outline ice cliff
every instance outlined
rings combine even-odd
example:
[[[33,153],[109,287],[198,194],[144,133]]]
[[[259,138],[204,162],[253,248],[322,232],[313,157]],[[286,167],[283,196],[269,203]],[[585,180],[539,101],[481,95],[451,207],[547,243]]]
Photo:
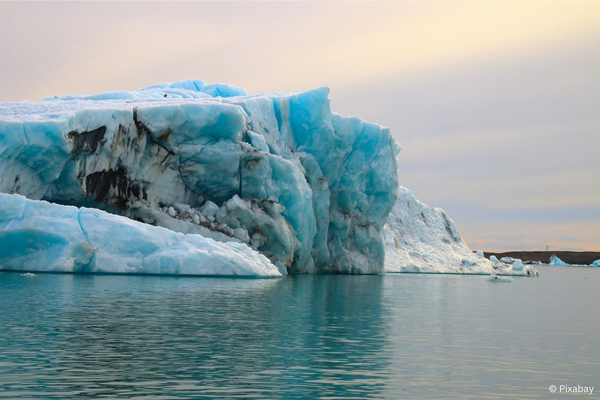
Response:
[[[416,199],[410,190],[399,186],[397,200],[388,218],[385,233],[386,256],[385,261],[385,272],[453,273],[464,274],[539,275],[537,271],[531,266],[525,266],[521,263],[510,264],[498,261],[493,262],[483,257],[483,253],[474,254],[461,237],[455,224],[442,209],[430,207]]]
[[[0,107],[0,192],[28,197],[2,196],[0,200],[4,214],[1,226],[4,267],[25,261],[5,247],[31,234],[49,245],[36,250],[48,257],[35,268],[49,269],[55,254],[60,254],[66,265],[51,267],[57,269],[103,270],[120,257],[143,260],[132,266],[135,272],[157,272],[188,248],[194,255],[174,263],[190,273],[211,274],[221,270],[207,254],[216,249],[235,265],[240,263],[230,252],[255,263],[239,274],[272,275],[272,264],[281,272],[371,274],[384,272],[384,225],[397,197],[398,172],[396,155],[400,149],[388,129],[354,118],[346,118],[331,112],[326,87],[301,94],[271,94],[248,96],[243,89],[223,84],[208,85],[202,81],[183,81],[149,87],[138,91],[51,97],[40,102],[2,103]],[[6,212],[14,202],[25,210],[20,214]],[[55,223],[57,227],[47,229],[48,238],[38,230]],[[112,214],[70,206],[100,208]],[[98,256],[115,251],[112,261]],[[123,241],[101,237],[114,233]],[[50,205],[29,200],[45,200],[59,205]],[[8,253],[22,261],[8,261]],[[194,270],[186,267],[195,263],[202,264]],[[255,250],[271,260],[250,252]]]

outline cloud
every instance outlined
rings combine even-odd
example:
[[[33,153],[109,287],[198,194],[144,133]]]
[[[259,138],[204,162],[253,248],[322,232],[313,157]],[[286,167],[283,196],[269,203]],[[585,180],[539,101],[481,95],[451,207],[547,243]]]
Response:
[[[3,85],[2,100],[35,99],[48,95],[38,90],[64,90],[90,93],[101,88],[133,88],[152,79],[198,78],[213,81],[227,81],[246,87],[250,92],[277,91],[300,91],[323,85],[344,88],[401,75],[409,76],[478,60],[503,60],[510,56],[521,56],[560,44],[568,44],[594,37],[600,32],[600,6],[593,3],[406,3],[402,2],[300,3],[253,2],[231,3],[190,2],[178,3],[109,3],[84,2],[80,3],[0,3],[3,19],[0,34],[2,41]]]

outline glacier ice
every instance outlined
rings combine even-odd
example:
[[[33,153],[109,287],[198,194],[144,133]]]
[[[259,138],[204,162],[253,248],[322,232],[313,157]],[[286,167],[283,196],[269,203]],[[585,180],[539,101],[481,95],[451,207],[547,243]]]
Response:
[[[193,237],[200,235],[222,242],[237,242],[264,254],[284,273],[384,273],[384,225],[397,197],[398,172],[396,155],[400,149],[388,129],[354,118],[346,118],[331,112],[327,87],[297,94],[270,94],[250,96],[242,89],[231,85],[189,80],[157,85],[131,92],[111,92],[94,95],[53,96],[40,102],[2,103],[0,110],[0,192],[23,195],[32,200],[46,200],[57,204],[96,208]],[[78,264],[85,265],[86,246],[73,250]]]
[[[592,267],[600,267],[600,258],[599,260],[595,260],[592,264],[589,265]]]
[[[416,199],[410,190],[399,186],[397,200],[388,218],[385,231],[385,243],[386,249],[385,268],[386,272],[452,273],[465,274],[525,275],[532,276],[538,275],[538,271],[530,266],[517,265],[517,269],[508,263],[500,262],[494,257],[495,262],[484,259],[482,251],[472,252],[461,237],[455,224],[444,211],[438,208],[432,208]]]
[[[189,275],[219,275],[259,277],[276,277],[281,275],[276,266],[261,254],[240,243],[222,243],[194,234],[185,235],[163,228],[153,226],[99,210],[53,204],[43,201],[29,200],[22,196],[0,193],[0,269],[11,270],[94,273],[182,274]]]

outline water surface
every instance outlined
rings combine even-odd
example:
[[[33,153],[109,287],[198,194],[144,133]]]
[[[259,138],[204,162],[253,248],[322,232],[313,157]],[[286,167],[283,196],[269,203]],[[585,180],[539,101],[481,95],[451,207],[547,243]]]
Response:
[[[390,274],[383,276],[290,276],[280,279],[238,279],[40,274],[29,278],[18,273],[0,272],[0,398],[137,398],[160,399],[195,398],[475,398],[562,398],[548,392],[549,385],[595,385],[594,399],[600,391],[600,268],[540,267],[540,278],[516,278],[514,283],[490,283],[485,276]]]

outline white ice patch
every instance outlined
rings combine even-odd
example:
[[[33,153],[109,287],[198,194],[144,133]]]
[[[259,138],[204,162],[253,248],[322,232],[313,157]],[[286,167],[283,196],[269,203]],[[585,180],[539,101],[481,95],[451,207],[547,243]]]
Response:
[[[529,266],[514,269],[510,264],[500,262],[494,257],[495,262],[485,259],[481,250],[474,254],[468,247],[461,237],[454,223],[442,209],[432,208],[417,200],[407,188],[400,187],[398,191],[398,198],[388,218],[386,227],[385,246],[386,255],[385,266],[386,272],[454,273],[461,274],[490,274],[495,273],[499,275],[538,275],[537,271]]]

